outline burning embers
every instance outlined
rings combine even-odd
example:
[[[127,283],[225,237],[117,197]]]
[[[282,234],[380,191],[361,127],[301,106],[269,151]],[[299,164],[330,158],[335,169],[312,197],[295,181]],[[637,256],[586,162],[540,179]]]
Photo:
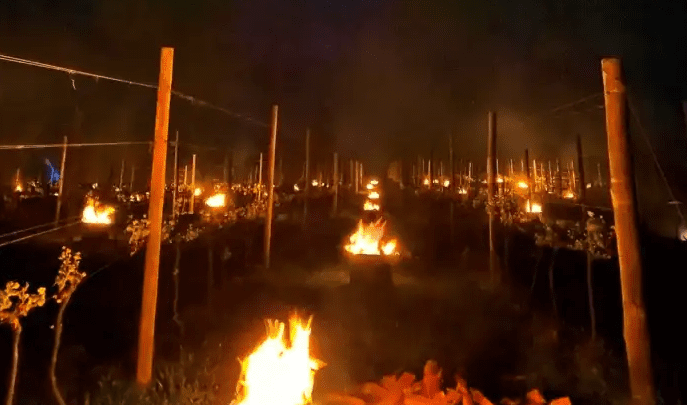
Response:
[[[386,222],[382,217],[370,224],[364,224],[362,220],[359,221],[356,232],[349,236],[349,240],[344,249],[349,253],[355,255],[394,256],[400,255],[397,249],[397,243],[396,239],[390,239],[386,238]]]
[[[85,206],[82,213],[82,222],[88,224],[113,224],[115,209],[113,206],[102,204],[92,197],[89,197],[86,202]]]
[[[210,208],[221,208],[226,207],[227,194],[223,193],[218,193],[211,196],[206,199],[205,204]]]
[[[289,321],[289,347],[285,341],[285,324],[277,321],[268,321],[268,336],[257,348],[254,352],[241,362],[242,372],[237,388],[239,398],[231,404],[238,405],[304,405],[312,402],[311,398],[315,372],[325,364],[310,357],[310,351],[311,319],[305,322],[293,315]]]
[[[369,200],[366,200],[363,207],[364,211],[378,211],[380,210],[380,206],[378,203],[368,199]]]

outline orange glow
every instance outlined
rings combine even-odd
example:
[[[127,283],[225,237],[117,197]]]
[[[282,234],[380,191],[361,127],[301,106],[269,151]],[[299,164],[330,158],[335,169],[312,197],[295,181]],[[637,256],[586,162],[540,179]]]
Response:
[[[526,209],[528,213],[540,213],[542,212],[542,208],[541,204],[537,203],[532,203],[531,205],[529,201],[527,203]]]
[[[305,405],[311,403],[315,372],[325,364],[310,357],[311,319],[305,322],[294,316],[289,321],[289,347],[285,341],[285,324],[274,320],[268,321],[268,336],[247,358],[241,361],[242,371],[237,389],[238,397],[234,403],[238,405]]]
[[[364,211],[379,211],[380,209],[380,205],[369,200],[366,200],[364,204]]]
[[[15,188],[15,192],[19,192],[19,193],[23,192],[23,188],[21,184],[16,184]]]
[[[443,186],[447,188],[448,187],[450,186],[450,181],[448,180],[444,180],[443,185]]]
[[[568,190],[563,195],[563,197],[567,199],[571,199],[575,198],[575,194],[572,191]]]
[[[203,190],[200,188],[196,188],[194,191],[194,195],[196,196],[200,196],[201,195]]]
[[[218,208],[225,207],[226,205],[226,194],[222,193],[218,193],[206,199],[206,202],[205,202],[208,207],[214,208]]]
[[[423,181],[423,185],[428,186],[430,185],[430,183],[429,179],[425,178]]]
[[[397,241],[394,239],[383,241],[386,229],[386,222],[381,218],[375,222],[365,225],[362,220],[359,221],[357,229],[349,238],[349,243],[345,246],[345,250],[350,253],[356,255],[398,255],[397,249]]]
[[[380,196],[378,192],[376,191],[371,191],[368,196],[370,200],[376,200],[380,198]]]
[[[527,189],[528,187],[528,186],[527,182],[523,181],[519,181],[517,184],[518,188],[523,189]]]
[[[370,183],[366,185],[366,189],[369,190],[370,190],[374,189],[374,185],[371,183]]]
[[[374,187],[375,186],[379,184],[379,181],[375,179],[374,179],[370,181],[370,185],[371,183]]]
[[[113,221],[113,217],[116,209],[113,206],[103,205],[91,198],[89,198],[82,212],[82,222],[89,224],[111,224]]]

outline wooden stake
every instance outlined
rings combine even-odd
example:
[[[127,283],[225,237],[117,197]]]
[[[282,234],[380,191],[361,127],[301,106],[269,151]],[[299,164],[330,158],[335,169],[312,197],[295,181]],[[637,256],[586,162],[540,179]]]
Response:
[[[490,260],[490,274],[492,286],[495,286],[497,282],[497,265],[496,242],[495,228],[496,216],[495,210],[497,181],[496,152],[496,113],[491,110],[488,114],[488,147],[487,170],[488,197],[490,206],[489,213],[489,238]]]
[[[528,207],[531,207],[532,201],[532,189],[534,186],[531,177],[529,162],[529,150],[525,148],[525,157],[523,162],[524,170],[527,179],[528,191],[527,193]],[[536,165],[535,168],[536,169]]]
[[[129,191],[132,192],[133,192],[134,183],[135,177],[135,173],[136,167],[133,165],[132,164],[131,171],[130,184]]]
[[[449,217],[450,223],[450,240],[452,247],[455,242],[455,226],[454,222],[455,212],[454,202],[455,194],[455,170],[453,144],[453,138],[452,134],[449,134],[449,155],[450,179],[449,188],[451,197],[450,204],[450,213]]]
[[[167,144],[173,61],[173,48],[162,48],[158,93],[154,144],[153,153],[151,191],[149,206],[149,233],[146,250],[142,304],[139,334],[137,370],[137,382],[140,387],[146,387],[151,383],[154,349],[154,340],[160,254],[162,235],[163,205],[164,199]]]
[[[195,206],[195,201],[196,179],[196,171],[197,155],[193,154],[192,158],[191,181],[191,188],[190,205],[189,210],[190,214],[194,214]]]
[[[122,161],[120,173],[119,182],[119,189],[121,190],[123,186],[123,180],[125,169],[125,160],[123,159]]]
[[[581,138],[579,134],[577,136],[577,152],[578,180],[579,184],[578,191],[580,200],[583,204],[586,200],[586,182],[584,164],[582,148]]]
[[[332,211],[334,216],[336,216],[338,209],[338,196],[339,184],[338,157],[338,153],[334,153],[333,158],[333,173],[334,193],[333,206]]]
[[[177,129],[176,133],[174,145],[174,158],[173,165],[174,169],[173,174],[173,179],[172,179],[174,187],[173,188],[172,209],[173,217],[176,218],[178,213],[177,210],[177,203],[178,186],[179,188],[178,182],[179,178],[178,173],[178,155],[179,137],[179,133]]]
[[[272,114],[271,133],[268,157],[268,182],[267,186],[268,190],[267,203],[267,210],[265,224],[264,246],[265,250],[264,255],[264,264],[266,269],[270,269],[270,263],[271,241],[274,198],[274,180],[275,168],[276,146],[278,111],[278,106],[274,105],[272,108]]]
[[[305,179],[304,196],[304,207],[303,224],[305,228],[307,222],[308,214],[309,196],[311,183],[310,176],[310,129],[306,127],[305,158],[305,171],[304,175]]]
[[[57,227],[59,221],[63,196],[64,177],[65,173],[65,168],[67,148],[67,142],[68,144],[67,136],[64,136],[63,141],[63,147],[61,164],[60,169],[60,181],[58,189],[58,193],[56,205],[56,211],[55,215],[54,226]]]
[[[637,227],[637,216],[635,202],[634,177],[630,159],[631,151],[626,130],[626,94],[625,85],[621,77],[621,61],[616,58],[606,58],[601,61],[605,100],[606,122],[609,158],[611,195],[613,204],[619,263],[624,317],[623,327],[632,397],[632,403],[636,405],[654,405],[656,401],[650,356],[651,350],[642,287],[642,270],[639,233]]]

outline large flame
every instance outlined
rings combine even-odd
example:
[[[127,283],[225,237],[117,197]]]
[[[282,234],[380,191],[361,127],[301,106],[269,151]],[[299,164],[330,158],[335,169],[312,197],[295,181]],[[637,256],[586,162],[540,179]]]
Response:
[[[217,193],[206,199],[206,205],[211,208],[221,208],[226,206],[226,194],[222,193]]]
[[[519,181],[517,184],[518,188],[523,189],[528,189],[528,183],[525,181]]]
[[[368,196],[369,199],[374,200],[378,200],[380,198],[380,194],[376,191],[371,191]]]
[[[396,248],[398,242],[394,239],[384,241],[386,226],[386,222],[381,218],[375,222],[365,225],[362,220],[359,221],[357,229],[349,238],[349,243],[344,247],[347,252],[356,255],[398,255]]]
[[[380,209],[380,205],[370,200],[366,200],[364,204],[364,211],[379,211]]]
[[[98,203],[95,199],[89,198],[82,212],[82,222],[89,224],[112,224],[115,210],[114,206],[105,205]]]
[[[237,387],[238,395],[235,405],[303,405],[312,403],[312,394],[315,371],[319,369],[324,364],[310,357],[310,337],[311,333],[310,320],[305,322],[294,316],[289,320],[290,332],[290,347],[285,342],[285,324],[277,321],[268,321],[268,336],[257,348],[254,352],[241,362],[242,366],[242,375]]]
[[[529,213],[542,213],[542,208],[541,204],[537,203],[530,203],[530,201],[527,201],[526,211]]]

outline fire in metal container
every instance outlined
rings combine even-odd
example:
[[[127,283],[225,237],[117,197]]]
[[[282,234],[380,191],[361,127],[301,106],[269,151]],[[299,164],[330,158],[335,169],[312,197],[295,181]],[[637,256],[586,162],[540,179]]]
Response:
[[[102,204],[92,198],[89,198],[82,212],[82,222],[88,224],[99,224],[104,225],[113,223],[114,219],[115,208],[113,206]]]

